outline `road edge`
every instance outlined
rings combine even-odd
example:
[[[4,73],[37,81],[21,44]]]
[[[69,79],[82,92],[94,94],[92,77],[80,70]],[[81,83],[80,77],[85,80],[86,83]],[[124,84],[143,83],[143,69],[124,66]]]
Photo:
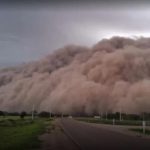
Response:
[[[61,129],[62,129],[68,138],[77,146],[79,150],[83,150],[82,146],[73,138],[69,132],[65,129],[63,125],[63,121],[61,120],[60,119],[60,124],[59,124]]]

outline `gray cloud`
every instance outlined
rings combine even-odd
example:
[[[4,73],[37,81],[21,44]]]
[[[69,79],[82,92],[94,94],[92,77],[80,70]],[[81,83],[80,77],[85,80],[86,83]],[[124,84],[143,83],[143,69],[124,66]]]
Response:
[[[141,35],[145,36],[149,36],[150,31],[149,27],[150,21],[150,12],[147,3],[136,3],[136,5],[128,3],[122,3],[103,2],[99,3],[95,2],[92,3],[88,2],[85,6],[85,2],[79,3],[68,3],[66,0],[66,3],[50,3],[47,5],[19,5],[13,6],[9,5],[5,5],[5,7],[0,7],[0,63],[3,64],[20,63],[29,61],[37,59],[53,51],[58,48],[63,46],[67,44],[77,44],[86,45],[90,46],[101,39],[106,37],[110,37],[114,35],[130,36],[135,35],[139,36]]]

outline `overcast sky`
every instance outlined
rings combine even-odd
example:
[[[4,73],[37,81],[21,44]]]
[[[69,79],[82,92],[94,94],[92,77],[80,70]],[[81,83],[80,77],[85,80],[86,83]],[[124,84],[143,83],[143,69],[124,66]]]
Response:
[[[0,7],[0,66],[2,67],[17,64],[34,60],[38,59],[65,45],[72,44],[91,46],[103,38],[108,38],[114,36],[127,36],[131,37],[136,36],[150,36],[150,4],[143,1],[143,3],[135,2],[137,3],[115,3],[117,2],[111,3],[105,2],[71,3],[48,3],[45,5],[41,3],[37,5],[35,4],[16,4],[12,5],[10,4],[6,4]]]

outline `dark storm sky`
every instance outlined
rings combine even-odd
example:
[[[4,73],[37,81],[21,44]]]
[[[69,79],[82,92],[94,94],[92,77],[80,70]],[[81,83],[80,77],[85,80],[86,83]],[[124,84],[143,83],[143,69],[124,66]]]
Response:
[[[150,5],[146,1],[138,2],[140,1],[123,3],[121,2],[112,0],[111,2],[101,1],[74,2],[69,2],[65,1],[64,3],[60,2],[54,3],[26,3],[9,3],[1,4],[0,11],[0,67],[18,64],[20,63],[38,59],[60,47],[70,44],[85,45],[90,46],[94,44],[103,38],[107,38],[111,37],[115,35],[122,36],[127,36],[131,37],[136,36],[150,36]]]

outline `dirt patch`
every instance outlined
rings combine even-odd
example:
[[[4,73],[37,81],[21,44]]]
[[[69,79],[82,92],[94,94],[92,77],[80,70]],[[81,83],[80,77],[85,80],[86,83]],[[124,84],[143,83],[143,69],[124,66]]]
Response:
[[[58,121],[56,120],[51,124],[53,125],[48,126],[46,130],[46,133],[42,134],[44,135],[39,136],[39,138],[42,142],[41,143],[41,149],[39,150],[77,150],[77,148],[75,144],[73,143],[72,142],[64,133],[60,126]]]

